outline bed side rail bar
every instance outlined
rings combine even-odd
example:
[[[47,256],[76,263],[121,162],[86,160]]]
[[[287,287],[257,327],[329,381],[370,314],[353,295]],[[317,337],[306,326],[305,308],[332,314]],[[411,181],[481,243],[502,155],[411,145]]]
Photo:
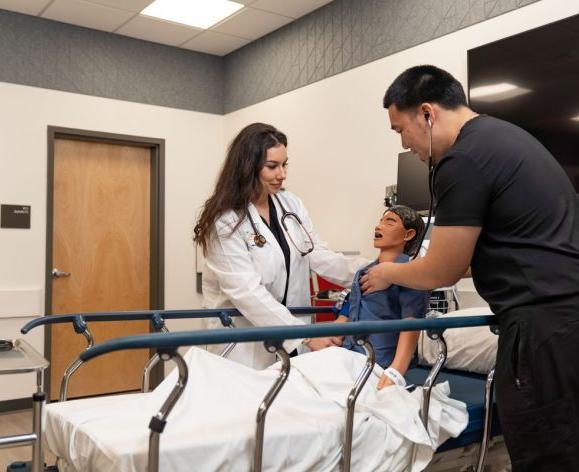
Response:
[[[77,314],[71,314],[53,315],[36,318],[26,323],[21,329],[21,334],[26,334],[31,330],[39,326],[58,323],[74,322],[81,317],[85,322],[116,321],[152,320],[154,317],[159,316],[166,320],[169,319],[201,319],[214,317],[231,316],[243,316],[237,309],[222,308],[222,309],[169,310],[152,310],[128,312],[101,312]],[[304,315],[320,313],[329,313],[334,312],[333,306],[325,307],[290,307],[288,308],[291,313],[297,315]]]
[[[158,472],[159,468],[159,449],[160,437],[166,425],[168,417],[174,407],[184,391],[188,381],[188,369],[185,361],[175,348],[163,350],[158,351],[159,358],[164,362],[172,360],[176,363],[178,371],[178,378],[177,382],[156,415],[152,417],[149,426],[150,431],[149,440],[148,463],[147,472]]]
[[[130,336],[107,341],[90,348],[80,354],[80,359],[85,361],[103,354],[126,349],[164,348],[211,344],[269,341],[335,336],[354,335],[364,335],[378,333],[408,331],[418,331],[432,329],[443,329],[491,325],[498,323],[493,315],[483,315],[481,316],[455,317],[444,319],[412,319],[392,321],[370,321],[350,323],[323,323],[312,325],[294,326],[260,327],[229,329],[218,329],[189,331],[169,333],[158,333]]]

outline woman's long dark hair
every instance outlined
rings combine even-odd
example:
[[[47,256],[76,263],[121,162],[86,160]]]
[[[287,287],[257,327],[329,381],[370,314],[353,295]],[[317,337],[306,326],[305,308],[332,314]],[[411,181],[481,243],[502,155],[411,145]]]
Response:
[[[234,210],[240,219],[232,230],[232,234],[245,218],[247,214],[250,201],[261,193],[262,187],[260,182],[259,175],[265,163],[267,150],[282,144],[287,147],[287,138],[284,134],[271,125],[260,123],[253,123],[242,129],[229,146],[225,162],[218,178],[213,195],[206,201],[194,229],[194,241],[202,246],[204,253],[206,253],[209,239],[214,229],[215,220],[228,210]]]

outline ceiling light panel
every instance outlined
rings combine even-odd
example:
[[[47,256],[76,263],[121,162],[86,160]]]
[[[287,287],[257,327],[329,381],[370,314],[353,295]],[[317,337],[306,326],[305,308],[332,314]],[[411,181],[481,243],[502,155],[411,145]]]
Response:
[[[234,1],[224,0],[156,0],[140,13],[144,15],[191,26],[203,29],[207,29],[241,9],[243,5]]]
[[[116,33],[143,40],[155,42],[172,46],[179,46],[196,35],[202,32],[203,30],[158,19],[142,15],[137,15],[116,31]]]

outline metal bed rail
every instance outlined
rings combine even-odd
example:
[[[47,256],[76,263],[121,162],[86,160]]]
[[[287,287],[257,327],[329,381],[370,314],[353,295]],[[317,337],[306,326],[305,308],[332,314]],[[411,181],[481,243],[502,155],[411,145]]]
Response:
[[[367,342],[367,335],[377,333],[426,330],[431,337],[441,339],[445,329],[491,325],[496,323],[495,316],[480,316],[416,319],[346,323],[328,323],[315,325],[221,329],[168,333],[157,333],[132,336],[111,340],[89,348],[80,354],[79,359],[84,362],[101,355],[119,350],[148,348],[157,350],[162,358],[162,353],[175,352],[176,348],[185,346],[262,341],[269,352],[277,352],[283,361],[280,374],[260,405],[257,415],[253,471],[262,472],[263,437],[266,413],[289,376],[290,367],[289,358],[281,343],[288,339],[295,339],[334,336],[355,336],[357,343],[364,346],[367,353],[367,361],[347,399],[347,409],[345,435],[343,447],[343,471],[350,471],[353,414],[357,397],[369,377],[374,366],[375,358],[371,344]],[[159,412],[151,421],[150,445],[148,471],[158,472],[159,438],[171,409],[176,400],[169,407]],[[429,384],[424,394],[423,408],[428,408],[430,390],[443,362],[435,365],[429,377]],[[424,424],[427,428],[428,409],[426,413],[422,412]],[[162,429],[154,418],[162,418]],[[445,357],[445,349],[441,346],[441,357]],[[170,403],[170,397],[166,403]]]
[[[200,319],[223,316],[243,316],[239,310],[232,308],[220,308],[218,309],[165,310],[151,310],[120,312],[96,312],[52,315],[36,318],[26,323],[21,329],[21,334],[26,334],[31,330],[39,326],[51,324],[73,322],[81,317],[85,322],[100,321],[114,321],[151,320],[156,316],[160,316],[163,320],[174,319]],[[303,315],[334,312],[333,307],[322,307],[307,306],[303,307],[288,307],[288,310],[295,315]]]
[[[155,333],[129,336],[106,341],[88,349],[79,355],[80,359],[85,361],[105,353],[128,349],[138,349],[149,348],[153,349],[236,342],[284,341],[290,339],[297,339],[336,336],[368,335],[378,333],[409,331],[436,330],[493,325],[497,323],[495,316],[490,315],[467,316],[443,318],[409,319],[390,321],[363,321],[352,323],[322,323],[311,325],[300,325],[269,327],[259,327],[228,329],[219,329],[188,331],[168,333]]]
[[[94,345],[94,339],[87,322],[133,321],[146,320],[150,321],[153,329],[158,332],[169,333],[165,320],[172,319],[194,319],[219,318],[224,327],[235,328],[232,317],[243,316],[237,309],[227,308],[217,309],[169,310],[152,310],[128,312],[100,312],[77,314],[52,315],[34,319],[26,323],[21,329],[21,334],[26,334],[37,327],[46,325],[68,323],[72,323],[74,331],[78,334],[84,336],[87,342],[87,349]],[[66,401],[70,378],[84,362],[78,357],[66,368],[61,380],[59,396],[59,401]],[[160,359],[158,354],[153,354],[143,369],[142,392],[148,392],[150,387],[150,374],[152,370],[158,363]],[[329,313],[334,312],[334,307],[309,307],[288,307],[291,313],[297,315],[313,315],[319,313]],[[220,354],[226,358],[235,347],[236,342],[229,342]]]

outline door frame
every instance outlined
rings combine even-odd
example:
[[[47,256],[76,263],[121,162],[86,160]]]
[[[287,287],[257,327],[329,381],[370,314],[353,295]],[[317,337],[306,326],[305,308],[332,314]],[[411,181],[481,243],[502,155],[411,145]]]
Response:
[[[53,126],[47,126],[47,198],[45,290],[45,316],[52,315],[52,288],[53,280],[51,272],[53,267],[53,224],[54,158],[55,140],[60,139],[87,141],[108,144],[126,145],[142,147],[150,149],[150,252],[150,282],[149,299],[150,309],[157,310],[164,310],[164,243],[165,169],[165,139],[127,135]],[[44,332],[45,356],[50,362],[51,358],[51,325],[46,325]],[[163,377],[161,363],[152,371],[151,380],[154,385],[158,384]],[[45,374],[44,386],[46,390],[50,384],[51,371],[50,365]]]

